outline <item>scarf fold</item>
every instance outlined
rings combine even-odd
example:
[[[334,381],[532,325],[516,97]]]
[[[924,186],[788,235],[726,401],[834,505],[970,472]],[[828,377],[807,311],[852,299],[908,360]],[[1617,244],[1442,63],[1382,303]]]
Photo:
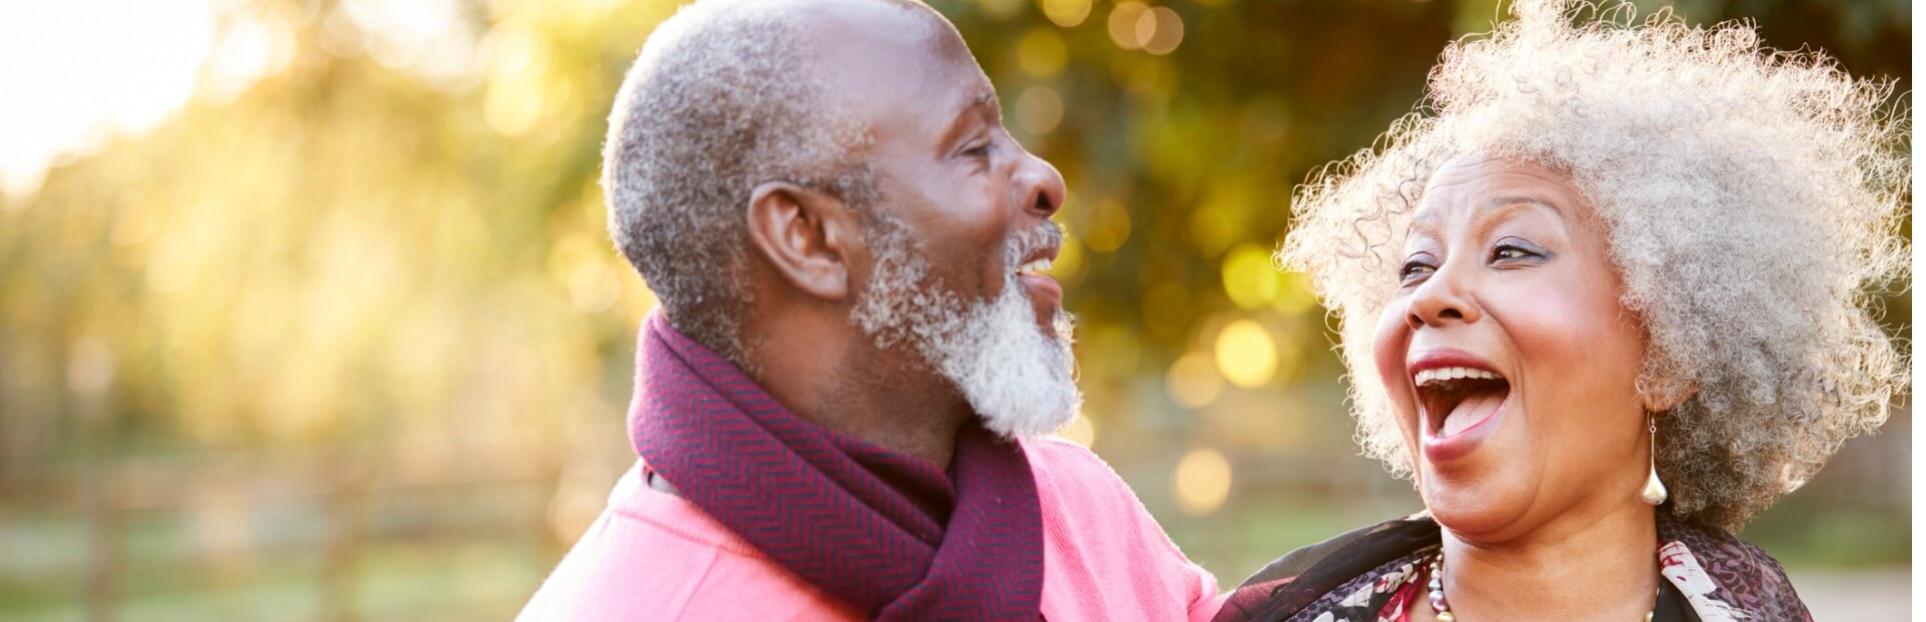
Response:
[[[639,345],[636,391],[628,414],[631,439],[638,454],[682,496],[795,575],[872,618],[882,620],[1037,620],[1044,571],[1041,515],[1035,482],[1023,449],[971,422],[961,430],[948,474],[921,460],[820,427],[795,416],[728,360],[676,331],[659,311],[647,319]]]

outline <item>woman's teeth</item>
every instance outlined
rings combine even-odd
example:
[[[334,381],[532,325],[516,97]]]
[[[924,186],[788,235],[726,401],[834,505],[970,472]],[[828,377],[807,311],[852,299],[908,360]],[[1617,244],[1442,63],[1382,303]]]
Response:
[[[1047,272],[1051,269],[1052,263],[1051,259],[1044,259],[1040,258],[1023,264],[1017,270],[1018,274],[1032,275],[1041,274]]]
[[[1480,369],[1465,367],[1446,367],[1422,370],[1415,374],[1414,381],[1416,386],[1426,386],[1434,383],[1462,379],[1493,380],[1503,380],[1501,376],[1494,372]]]

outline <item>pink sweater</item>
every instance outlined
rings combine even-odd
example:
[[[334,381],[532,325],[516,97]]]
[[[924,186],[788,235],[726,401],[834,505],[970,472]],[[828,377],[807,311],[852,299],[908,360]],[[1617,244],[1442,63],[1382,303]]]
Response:
[[[639,463],[619,480],[605,509],[524,608],[518,620],[616,620],[716,621],[859,620],[857,613],[789,573],[687,501],[643,485]],[[1022,442],[1037,482],[1044,530],[1045,575],[1040,611],[1049,621],[1209,620],[1224,603],[1212,575],[1183,556],[1120,478],[1098,457],[1075,444],[1049,439]]]

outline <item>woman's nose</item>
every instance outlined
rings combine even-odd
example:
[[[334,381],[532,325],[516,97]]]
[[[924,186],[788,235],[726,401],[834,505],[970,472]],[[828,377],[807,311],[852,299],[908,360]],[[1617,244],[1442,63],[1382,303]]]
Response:
[[[1440,328],[1452,322],[1471,323],[1478,321],[1481,315],[1473,299],[1467,293],[1465,280],[1458,271],[1447,265],[1442,266],[1419,286],[1410,300],[1407,321],[1413,330],[1424,327]]]

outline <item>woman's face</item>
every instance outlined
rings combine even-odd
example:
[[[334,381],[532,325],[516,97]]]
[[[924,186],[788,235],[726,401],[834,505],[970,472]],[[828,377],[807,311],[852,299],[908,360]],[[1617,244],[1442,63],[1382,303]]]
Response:
[[[1635,387],[1644,348],[1642,328],[1620,302],[1621,286],[1591,208],[1563,174],[1538,165],[1468,155],[1448,162],[1431,177],[1398,264],[1399,289],[1381,317],[1374,356],[1414,461],[1421,495],[1436,519],[1467,542],[1506,542],[1534,532],[1553,518],[1594,516],[1637,503],[1648,462],[1643,405]]]

